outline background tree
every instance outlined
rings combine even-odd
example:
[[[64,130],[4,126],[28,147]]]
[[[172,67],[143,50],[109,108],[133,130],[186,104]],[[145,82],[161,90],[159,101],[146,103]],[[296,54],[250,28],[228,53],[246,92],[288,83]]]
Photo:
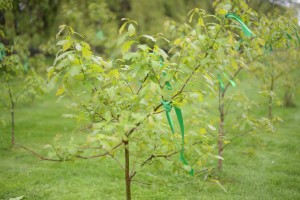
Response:
[[[13,53],[0,42],[1,51],[0,60],[1,61],[0,66],[0,79],[2,83],[0,90],[2,94],[1,99],[5,109],[9,111],[11,115],[11,142],[13,146],[15,143],[15,113],[16,105],[21,102],[31,101],[34,100],[35,96],[43,91],[42,86],[43,88],[43,82],[40,78],[34,71],[33,69],[28,68],[29,66],[22,64],[18,55],[14,54],[10,54]]]

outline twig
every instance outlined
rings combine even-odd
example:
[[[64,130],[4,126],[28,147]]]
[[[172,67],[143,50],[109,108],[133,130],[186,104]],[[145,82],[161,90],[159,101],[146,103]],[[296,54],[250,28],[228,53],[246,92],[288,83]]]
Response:
[[[152,159],[157,158],[163,158],[167,159],[173,155],[177,154],[179,152],[174,152],[169,154],[157,155],[153,154],[146,159],[141,165],[142,166],[143,166],[152,160]]]
[[[26,147],[22,145],[16,143],[15,145],[19,146],[19,147],[28,151],[35,155],[37,157],[43,160],[50,161],[55,161],[60,162],[64,160],[58,159],[60,160],[48,158],[41,155],[33,150]]]
[[[152,72],[153,73],[155,77],[157,82],[162,90],[162,88],[163,88],[166,82],[165,81],[164,85],[161,85],[156,73],[155,72],[153,68],[151,66]]]
[[[130,180],[135,176],[137,172],[135,171],[131,173],[129,179],[130,177]]]
[[[130,89],[133,95],[134,95],[134,93],[129,82],[126,80],[125,81],[126,83]]]
[[[236,140],[236,139],[245,135],[253,131],[254,129],[253,127],[252,129],[248,130],[243,133],[236,136],[231,139],[229,139],[230,143],[226,144],[223,148],[223,150],[229,145],[233,142],[232,141]]]
[[[138,90],[137,93],[138,95],[139,93],[143,87],[143,85],[148,78],[151,72],[149,72],[143,80],[142,84]]]
[[[123,170],[124,172],[125,170],[124,168],[119,161],[111,154],[107,154],[110,156],[114,159]]]
[[[75,96],[70,90],[67,90],[70,94],[75,100],[76,102],[77,100],[77,103],[81,105],[86,111],[91,112],[91,110],[77,98]],[[101,120],[106,121],[105,118],[98,113],[95,113]]]
[[[96,158],[105,156],[110,155],[111,152],[116,149],[120,147],[123,143],[123,141],[119,143],[115,146],[109,151],[107,151],[101,154],[90,156],[85,156],[77,155],[76,158],[88,159],[92,158]]]

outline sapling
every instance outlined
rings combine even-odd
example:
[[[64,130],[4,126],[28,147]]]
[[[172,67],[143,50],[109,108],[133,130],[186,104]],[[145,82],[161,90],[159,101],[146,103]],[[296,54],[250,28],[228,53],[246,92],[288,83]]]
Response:
[[[257,13],[251,10],[244,1],[237,1],[233,0],[231,6],[228,6],[228,2],[220,3],[216,9],[219,14],[228,13],[225,15],[226,23],[237,23],[242,31],[236,34],[234,32],[228,33],[227,45],[223,46],[221,55],[219,55],[225,59],[219,61],[219,69],[216,71],[219,82],[219,93],[218,97],[219,101],[219,123],[218,146],[218,152],[220,157],[218,164],[218,169],[222,170],[224,142],[228,143],[231,139],[226,139],[224,127],[227,113],[230,113],[230,108],[232,100],[232,97],[227,97],[228,89],[231,86],[235,87],[236,85],[235,80],[243,69],[249,71],[252,64],[256,61],[267,55],[271,48],[279,47],[285,45],[286,39],[285,35],[291,35],[295,32],[292,28],[296,26],[295,21],[292,21],[286,18],[281,17],[273,21],[270,20],[263,16],[260,20]],[[248,125],[250,130],[243,131],[240,135],[258,130],[257,126],[266,125],[270,129],[271,124],[263,118],[261,120],[250,118],[247,114],[242,114],[244,119],[242,125],[243,127],[245,121]],[[250,28],[245,24],[248,24],[250,17],[254,18],[255,22],[253,22],[254,26]],[[237,52],[234,54],[227,54],[233,51]],[[227,25],[226,26],[234,27],[233,25]]]
[[[21,59],[18,55],[12,52],[12,48],[5,47],[1,42],[0,45],[0,79],[2,83],[0,90],[2,95],[1,100],[5,108],[9,111],[11,118],[11,144],[14,145],[15,143],[15,113],[17,104],[26,102],[30,101],[31,97],[35,96],[41,92],[43,92],[43,86],[41,78],[35,73],[34,69],[30,68],[26,65],[22,65]]]

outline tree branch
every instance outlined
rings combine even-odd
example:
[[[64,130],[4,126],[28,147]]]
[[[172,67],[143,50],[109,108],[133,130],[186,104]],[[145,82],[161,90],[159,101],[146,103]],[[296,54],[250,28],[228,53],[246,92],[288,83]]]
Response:
[[[130,89],[132,94],[134,95],[134,93],[129,82],[126,80],[125,79],[126,84]]]
[[[119,161],[120,160],[118,160],[111,154],[107,154],[110,156],[115,160],[122,169],[124,172],[125,170],[125,169],[121,164]]]
[[[23,149],[25,149],[25,150],[30,152],[34,155],[42,160],[51,161],[55,161],[60,162],[64,160],[58,159],[60,160],[56,159],[53,159],[45,157],[39,154],[33,150],[26,147],[22,145],[16,143],[15,145]]]
[[[141,167],[143,166],[152,160],[152,159],[157,158],[163,158],[167,159],[173,155],[177,154],[179,152],[172,152],[174,153],[166,154],[159,154],[157,155],[153,154],[147,158],[143,163],[142,161]]]
[[[190,75],[186,80],[180,90],[174,95],[173,95],[171,99],[175,98],[177,96],[181,93],[182,93],[184,89],[189,81],[199,68],[200,68],[201,64],[200,64],[196,66],[193,71]],[[221,26],[214,39],[213,40],[212,44],[209,47],[206,51],[210,50],[213,46],[215,44],[217,37],[218,39],[219,34],[221,31],[223,25],[221,23]],[[208,55],[207,51],[202,59],[206,58],[209,54]]]
[[[252,128],[248,130],[243,133],[236,136],[231,139],[229,139],[230,143],[226,144],[223,148],[223,150],[229,145],[233,142],[232,141],[236,140],[238,138],[250,133],[255,129],[253,128]]]
[[[138,90],[137,93],[138,95],[139,93],[143,87],[143,85],[148,78],[151,73],[152,72],[148,72],[148,73],[144,79],[143,80],[142,84]]]
[[[101,154],[90,156],[83,156],[79,155],[75,156],[77,158],[88,159],[101,157],[105,156],[110,155],[111,152],[116,149],[120,147],[123,143],[123,141],[122,141],[115,146],[109,151],[107,151]]]

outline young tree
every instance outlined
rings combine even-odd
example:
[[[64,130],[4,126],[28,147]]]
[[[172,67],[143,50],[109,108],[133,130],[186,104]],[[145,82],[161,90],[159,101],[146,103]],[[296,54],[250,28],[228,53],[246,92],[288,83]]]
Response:
[[[285,104],[293,104],[290,92],[297,88],[297,83],[296,79],[297,73],[297,54],[300,43],[300,39],[298,35],[298,28],[296,20],[291,20],[281,17],[276,20],[272,21],[266,20],[265,23],[268,27],[273,27],[269,34],[265,36],[267,38],[264,40],[269,40],[268,47],[269,48],[265,48],[265,56],[259,59],[255,64],[256,65],[251,66],[251,70],[257,77],[263,81],[260,93],[267,97],[268,97],[268,116],[271,121],[273,117],[273,104],[282,105],[281,100],[278,96],[275,90],[277,86],[277,88],[283,86],[286,88],[285,99]],[[276,41],[277,40],[272,39],[272,35],[277,35],[281,39]],[[268,30],[263,30],[266,32]],[[285,62],[288,60],[290,62]]]
[[[185,137],[192,141],[197,141],[197,135],[185,135],[185,130],[183,117],[179,103],[191,95],[184,94],[185,90],[191,79],[198,71],[202,65],[194,63],[187,70],[185,65],[170,62],[168,54],[159,46],[159,40],[170,42],[160,35],[154,36],[136,34],[136,22],[126,19],[120,30],[120,34],[127,30],[121,37],[123,56],[115,61],[105,61],[100,57],[93,55],[88,44],[82,41],[82,37],[70,27],[64,25],[60,27],[59,35],[65,33],[64,39],[57,43],[63,47],[58,54],[53,66],[47,70],[50,82],[57,82],[61,84],[56,93],[59,96],[68,96],[72,98],[73,102],[72,106],[78,110],[79,114],[69,114],[64,116],[86,121],[91,123],[92,134],[89,134],[89,141],[76,151],[63,157],[59,155],[59,160],[68,160],[72,158],[94,158],[106,156],[110,156],[114,158],[124,171],[125,177],[127,199],[131,199],[131,181],[140,168],[158,158],[170,159],[172,155],[179,154],[181,164],[176,161],[172,161],[187,170],[192,176],[195,172],[188,160],[188,155],[192,149],[184,144]],[[164,111],[166,113],[168,122],[173,133],[172,137],[167,134],[168,127],[161,122]],[[171,111],[173,106],[180,126],[174,128]],[[124,167],[118,159],[118,149],[124,152]],[[208,151],[203,154],[212,153]]]
[[[231,86],[235,87],[235,80],[243,69],[249,70],[250,69],[249,65],[254,63],[260,58],[266,55],[270,48],[279,48],[287,43],[285,35],[293,35],[296,37],[294,29],[297,25],[295,20],[290,20],[281,16],[275,20],[270,20],[263,16],[259,20],[257,13],[250,8],[248,6],[244,1],[229,0],[218,4],[215,11],[221,15],[227,13],[225,16],[226,21],[225,22],[227,27],[236,27],[231,23],[237,23],[243,32],[236,35],[235,31],[227,32],[226,42],[221,47],[218,54],[220,58],[216,63],[216,67],[211,71],[216,74],[219,82],[218,94],[219,104],[219,122],[218,145],[218,153],[220,157],[218,164],[218,169],[221,170],[222,168],[224,144],[230,142],[230,139],[226,138],[225,133],[225,122],[227,114],[231,112],[230,107],[235,98],[228,95],[228,88]],[[259,119],[251,117],[248,113],[251,109],[250,105],[254,103],[249,102],[247,97],[241,98],[245,101],[240,101],[241,97],[240,95],[237,105],[241,105],[244,111],[234,125],[235,129],[239,128],[239,136],[241,136],[259,130],[258,127],[262,126],[266,126],[268,130],[273,130],[271,123],[266,121],[264,118]],[[245,130],[245,125],[249,126],[249,128]],[[253,26],[250,25],[252,21]]]
[[[40,77],[34,72],[34,70],[27,65],[23,65],[20,58],[17,54],[12,53],[12,48],[7,48],[0,42],[0,79],[2,83],[0,90],[2,95],[1,100],[5,108],[10,112],[11,118],[11,142],[13,146],[15,143],[15,108],[18,103],[23,102],[30,101],[35,96],[39,93],[43,91],[42,86],[42,81]]]
[[[157,161],[161,158],[171,159],[172,155],[179,154],[180,162],[172,160],[173,165],[184,168],[191,174],[197,173],[198,166],[194,164],[204,158],[215,157],[222,161],[225,133],[224,129],[226,112],[225,104],[229,85],[235,85],[234,80],[242,69],[247,69],[248,64],[263,55],[263,50],[266,45],[265,40],[253,34],[243,21],[249,21],[249,16],[257,17],[245,4],[238,4],[247,8],[242,11],[236,7],[219,7],[217,16],[207,14],[202,10],[196,8],[189,13],[189,23],[178,26],[171,22],[169,27],[171,32],[166,39],[161,33],[153,36],[147,35],[138,35],[136,31],[137,23],[129,19],[123,19],[124,22],[120,29],[119,43],[121,46],[122,56],[112,61],[108,61],[93,54],[89,45],[83,41],[81,35],[68,26],[62,25],[57,36],[62,38],[57,44],[61,46],[53,65],[48,70],[49,85],[60,84],[56,94],[59,98],[70,97],[72,102],[71,107],[77,112],[63,115],[89,124],[88,138],[85,144],[79,145],[71,150],[66,148],[58,152],[52,147],[57,158],[46,158],[33,152],[42,159],[57,161],[70,160],[74,158],[81,158],[85,159],[111,156],[124,171],[126,190],[126,198],[131,200],[131,184],[135,176],[144,165]],[[184,125],[186,115],[181,110],[187,103],[196,103],[203,94],[215,92],[219,100],[219,133],[217,137],[219,153],[217,157],[213,155],[213,146],[203,134],[207,130],[200,126],[200,130],[186,132]],[[242,33],[236,34],[236,25],[230,25],[228,18],[232,18],[241,23],[245,35],[253,37],[244,37]],[[239,14],[246,11],[252,15],[245,14],[242,19],[228,11],[235,11]],[[172,107],[175,110],[178,126],[173,122]],[[119,159],[119,152],[124,155],[124,165]],[[193,120],[193,127],[200,125],[199,121]],[[262,28],[263,23],[255,22],[256,27]],[[278,35],[273,35],[272,40],[279,40]],[[209,129],[216,129],[210,124],[206,124]],[[161,119],[166,118],[170,128]],[[250,118],[246,118],[245,122],[251,122]],[[167,134],[171,128],[173,135]],[[219,161],[219,170],[223,163]],[[244,41],[239,41],[241,36]]]

